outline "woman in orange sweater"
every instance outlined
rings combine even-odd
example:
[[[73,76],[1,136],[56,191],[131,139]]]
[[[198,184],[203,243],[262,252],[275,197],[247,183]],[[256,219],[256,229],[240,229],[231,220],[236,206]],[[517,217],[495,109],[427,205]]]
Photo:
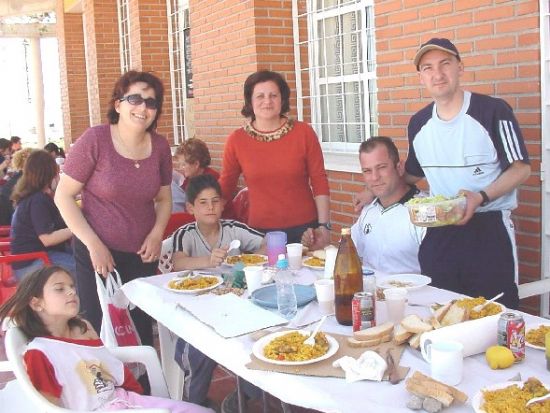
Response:
[[[279,73],[263,70],[250,75],[244,83],[244,95],[245,103],[241,112],[248,120],[245,126],[233,132],[226,141],[223,158],[223,166],[220,182],[225,200],[231,200],[235,194],[239,177],[243,175],[249,190],[249,200],[250,204],[248,225],[263,232],[278,230],[286,232],[288,242],[300,242],[302,234],[309,228],[318,228],[316,244],[326,245],[330,238],[329,207],[329,186],[322,151],[316,134],[308,124],[288,118],[290,89],[286,81]]]

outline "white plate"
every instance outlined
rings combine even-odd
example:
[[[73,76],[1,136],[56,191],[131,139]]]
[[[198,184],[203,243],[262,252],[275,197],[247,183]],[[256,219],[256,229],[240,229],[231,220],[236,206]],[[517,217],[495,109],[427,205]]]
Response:
[[[182,279],[179,277],[174,277],[163,286],[168,290],[176,293],[187,294],[195,294],[206,291],[211,290],[217,287],[223,283],[223,278],[219,276],[215,275],[206,274],[200,276],[207,277],[213,277],[217,279],[218,281],[214,284],[208,287],[202,288],[201,289],[183,290],[170,288],[169,285],[170,281],[174,280],[175,279]]]
[[[476,413],[487,413],[485,409],[481,409],[481,406],[484,402],[482,390],[487,391],[492,391],[505,388],[513,385],[517,385],[521,388],[525,383],[521,381],[508,381],[487,386],[478,391],[471,400],[471,404],[473,408]],[[548,389],[549,385],[545,383],[542,384]]]
[[[314,270],[324,270],[324,265],[322,266],[314,266],[306,263],[306,261],[312,258],[313,257],[305,257],[302,262],[303,266]]]
[[[547,326],[545,327],[550,327],[550,321],[546,322],[536,323],[526,325],[525,333],[526,335],[529,330],[535,329],[542,325]],[[539,346],[529,343],[526,339],[525,341],[525,345],[532,348],[536,349],[545,350],[545,346]]]
[[[254,355],[260,360],[271,364],[282,365],[303,365],[315,363],[327,359],[336,353],[339,347],[338,341],[328,334],[324,334],[329,344],[328,352],[320,357],[314,359],[303,361],[285,361],[269,359],[264,356],[263,351],[264,347],[274,339],[297,330],[288,330],[286,331],[281,331],[272,333],[259,339],[253,346],[252,350]],[[312,331],[298,330],[306,337],[310,335]]]
[[[410,291],[415,290],[425,286],[431,283],[431,278],[427,276],[418,274],[395,274],[397,275],[392,275],[382,278],[377,279],[377,286],[383,288],[387,288],[398,287],[401,285],[392,285],[392,282],[401,283],[406,283],[411,284],[403,287]]]
[[[245,266],[249,266],[258,265],[260,266],[265,264],[268,262],[268,258],[266,255],[256,254],[237,254],[240,255],[252,255],[262,257],[263,260],[261,262],[252,264],[245,264]],[[223,265],[229,266],[232,267],[236,264],[231,264],[227,262],[228,257],[224,260]]]

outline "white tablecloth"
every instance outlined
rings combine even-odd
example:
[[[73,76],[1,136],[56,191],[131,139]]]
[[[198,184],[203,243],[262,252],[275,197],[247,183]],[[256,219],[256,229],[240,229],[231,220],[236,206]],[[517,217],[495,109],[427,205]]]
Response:
[[[338,412],[347,413],[371,411],[376,412],[411,413],[405,406],[409,396],[403,380],[399,385],[392,385],[388,382],[366,382],[346,383],[345,379],[312,377],[254,370],[244,367],[249,362],[253,340],[247,336],[225,339],[185,310],[176,308],[175,304],[182,299],[182,295],[168,291],[162,287],[173,275],[166,274],[135,280],[125,285],[123,289],[129,299],[165,326],[213,359],[239,376],[251,382],[287,403],[326,412]],[[463,380],[457,387],[471,398],[483,386],[508,380],[520,372],[523,379],[534,376],[544,380],[548,375],[543,351],[527,348],[525,360],[505,370],[491,370],[485,361],[484,354],[465,358]],[[455,293],[428,286],[409,293],[410,303],[429,304],[435,302],[444,302],[456,297]],[[429,375],[429,366],[418,352],[407,347],[399,364]],[[323,328],[327,332],[351,335],[351,327],[340,326],[333,317],[329,317]],[[310,284],[316,277],[318,272],[303,268],[299,274],[299,283]],[[471,405],[454,405],[444,411],[449,413],[472,412]],[[407,312],[424,316],[428,314],[428,308],[408,306]],[[384,321],[386,316],[384,303],[379,303],[377,310],[377,320]],[[541,321],[543,319],[524,314],[527,323]],[[312,313],[316,303],[312,303],[308,313]]]

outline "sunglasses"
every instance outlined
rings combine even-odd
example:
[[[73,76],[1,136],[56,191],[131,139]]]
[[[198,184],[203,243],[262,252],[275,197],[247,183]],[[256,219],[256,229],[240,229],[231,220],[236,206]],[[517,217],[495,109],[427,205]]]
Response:
[[[151,109],[158,109],[158,105],[159,105],[158,101],[154,98],[148,98],[144,99],[140,94],[133,94],[118,99],[120,102],[125,101],[134,106],[136,106],[141,105],[144,101],[145,103],[146,108]]]

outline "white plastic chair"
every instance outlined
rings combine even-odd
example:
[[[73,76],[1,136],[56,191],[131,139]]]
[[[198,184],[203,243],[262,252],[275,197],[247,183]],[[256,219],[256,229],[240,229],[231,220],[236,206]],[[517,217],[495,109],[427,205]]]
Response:
[[[172,257],[173,253],[173,235],[172,235],[162,241],[161,248],[161,252],[159,261],[158,270],[162,273],[168,273],[172,271],[173,267]]]
[[[532,282],[521,284],[518,285],[518,294],[520,299],[521,299],[550,292],[550,278],[546,278],[544,279]]]
[[[27,373],[23,360],[23,355],[26,350],[28,342],[27,338],[19,328],[15,327],[11,327],[6,333],[5,341],[7,356],[20,388],[24,391],[25,395],[36,407],[36,412],[53,413],[61,413],[76,412],[75,410],[71,410],[59,407],[51,403],[36,390],[32,384]],[[151,389],[151,394],[155,396],[168,398],[168,392],[160,364],[155,351],[152,347],[144,346],[133,346],[131,347],[120,347],[108,349],[118,358],[124,362],[138,362],[143,363],[146,367]],[[148,409],[130,409],[111,411],[120,413],[134,411],[142,413],[169,413],[168,409],[150,408]]]

